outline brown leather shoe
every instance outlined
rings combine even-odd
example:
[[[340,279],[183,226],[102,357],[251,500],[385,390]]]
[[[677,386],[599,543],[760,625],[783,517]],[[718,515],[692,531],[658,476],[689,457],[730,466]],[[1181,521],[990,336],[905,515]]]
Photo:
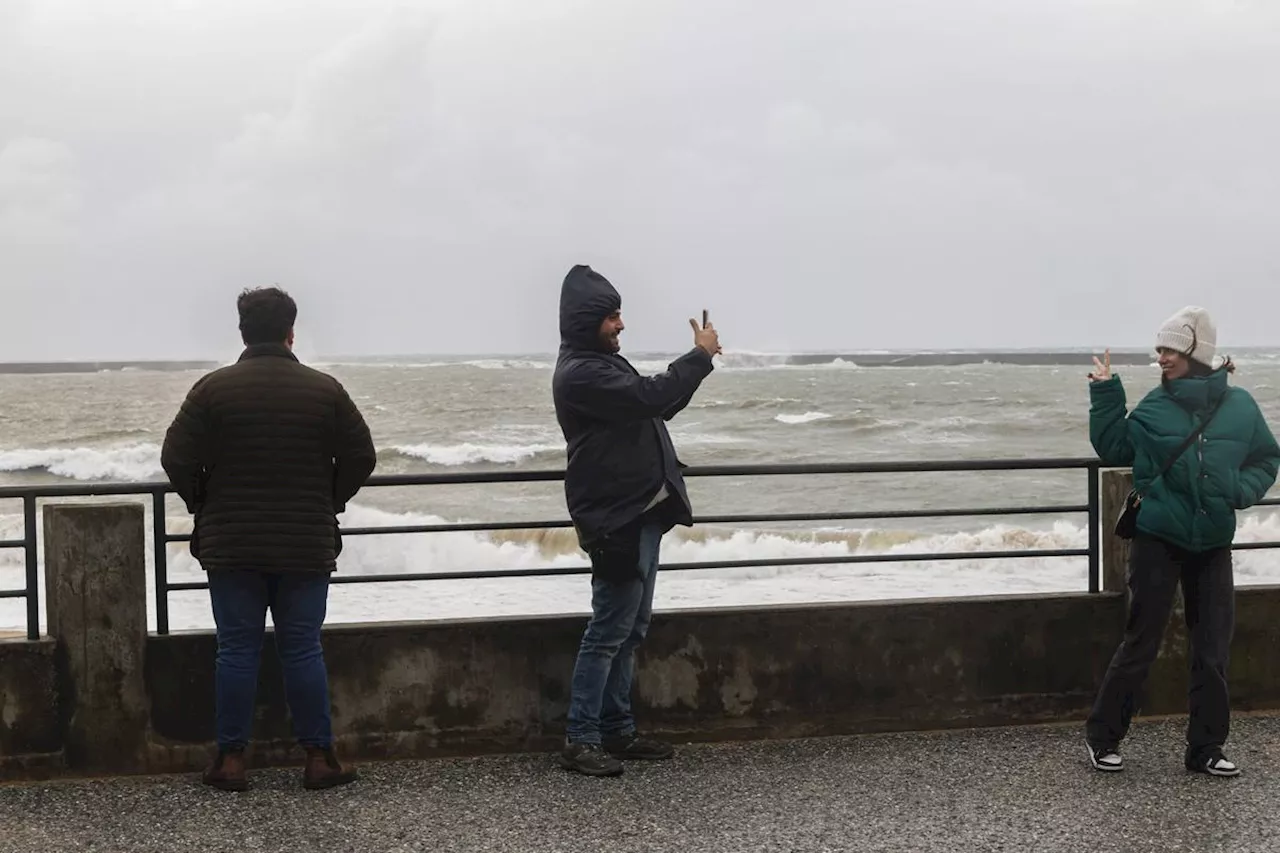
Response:
[[[243,751],[220,751],[208,768],[203,772],[202,779],[203,784],[223,791],[240,792],[247,791],[249,787],[247,776],[245,757]]]
[[[358,779],[358,773],[353,769],[345,768],[338,760],[332,749],[324,749],[313,747],[306,747],[306,762],[303,783],[304,788],[312,790],[327,789],[351,783]]]

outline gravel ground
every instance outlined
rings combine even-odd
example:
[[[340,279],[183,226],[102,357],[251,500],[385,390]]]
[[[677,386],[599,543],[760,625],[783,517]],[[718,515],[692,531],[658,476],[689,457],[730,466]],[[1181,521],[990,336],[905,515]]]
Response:
[[[251,792],[231,795],[202,787],[189,775],[0,786],[0,851],[362,851],[682,851],[1090,851],[1272,851],[1280,849],[1280,716],[1236,716],[1228,753],[1244,770],[1238,779],[1214,779],[1182,768],[1182,720],[1140,721],[1123,751],[1128,769],[1119,774],[1099,774],[1088,767],[1079,725],[684,746],[672,762],[630,765],[620,779],[588,779],[560,770],[549,755],[523,755],[365,765],[360,783],[327,792],[304,792],[297,769],[255,771]]]

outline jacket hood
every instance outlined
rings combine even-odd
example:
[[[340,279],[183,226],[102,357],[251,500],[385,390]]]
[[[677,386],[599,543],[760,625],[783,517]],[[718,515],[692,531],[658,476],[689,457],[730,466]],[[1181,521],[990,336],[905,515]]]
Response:
[[[607,279],[586,265],[575,265],[566,276],[563,282],[560,300],[560,332],[562,345],[575,349],[597,351],[601,350],[599,335],[600,326],[604,319],[621,308],[621,296]]]

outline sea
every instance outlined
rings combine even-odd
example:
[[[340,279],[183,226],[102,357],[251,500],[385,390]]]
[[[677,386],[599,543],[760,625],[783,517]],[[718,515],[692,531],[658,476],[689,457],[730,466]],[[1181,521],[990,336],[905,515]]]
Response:
[[[692,466],[1093,456],[1088,437],[1090,352],[1053,353],[725,353],[688,408],[669,424],[682,462]],[[370,425],[378,450],[378,475],[561,468],[566,458],[551,399],[552,354],[474,357],[412,356],[308,361],[343,382]],[[137,363],[0,370],[0,485],[146,483],[164,479],[158,459],[165,432],[186,393],[209,366]],[[1087,590],[1085,557],[892,562],[667,571],[659,579],[655,600],[657,610]],[[663,562],[789,559],[810,556],[1084,548],[1088,537],[1083,513],[838,523],[708,524],[676,529],[663,541]],[[690,478],[689,489],[697,515],[853,512],[1085,503],[1084,470]],[[588,613],[590,576],[577,575],[334,585],[327,619],[331,623]],[[571,529],[347,537],[338,567],[343,575],[478,571],[587,564]],[[567,518],[560,482],[363,488],[339,520],[344,527],[492,521],[547,521]],[[1236,352],[1233,383],[1252,392],[1272,424],[1280,426],[1280,349]],[[170,593],[171,628],[176,631],[211,628],[207,591]],[[1236,553],[1236,584],[1280,583],[1280,551],[1258,550]],[[1116,367],[1134,402],[1159,381],[1150,353],[1132,353]],[[1238,542],[1280,540],[1280,517],[1272,507],[1240,513]],[[172,543],[167,556],[171,582],[204,580],[185,543]],[[23,587],[22,550],[0,550],[0,590]],[[23,521],[18,500],[0,500],[0,541],[21,539]],[[22,599],[0,599],[0,632],[26,625]],[[674,355],[644,352],[629,357],[644,374],[662,372]],[[172,496],[166,508],[168,530],[187,534],[192,520]]]

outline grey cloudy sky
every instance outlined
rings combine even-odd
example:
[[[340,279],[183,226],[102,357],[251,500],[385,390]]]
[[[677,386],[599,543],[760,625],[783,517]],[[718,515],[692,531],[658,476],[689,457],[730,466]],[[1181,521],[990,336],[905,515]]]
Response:
[[[729,350],[1149,345],[1161,320],[1185,303],[1205,304],[1219,320],[1221,346],[1276,343],[1280,172],[1280,4],[1263,0],[806,0],[788,3],[717,0],[484,0],[403,4],[371,0],[0,0],[0,359],[223,357],[237,349],[234,296],[242,286],[278,282],[300,299],[299,346],[304,353],[517,352],[555,349],[558,284],[573,262],[592,263],[622,290],[629,349],[679,349],[688,343],[687,318],[709,307]]]

